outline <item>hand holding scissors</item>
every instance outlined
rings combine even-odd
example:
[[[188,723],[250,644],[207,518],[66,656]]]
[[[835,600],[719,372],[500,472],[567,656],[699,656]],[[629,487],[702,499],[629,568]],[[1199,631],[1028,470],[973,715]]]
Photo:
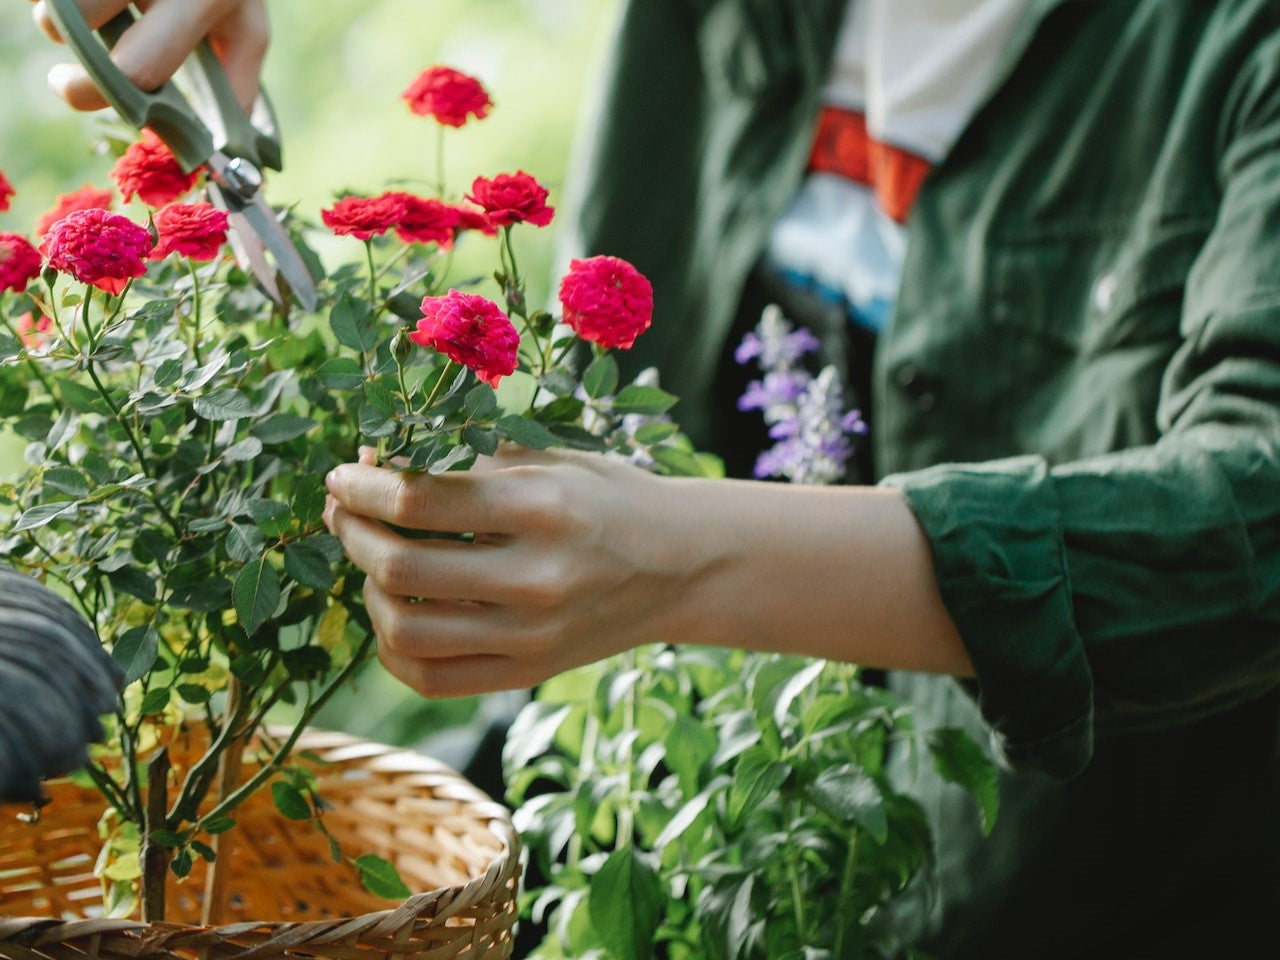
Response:
[[[122,42],[137,20],[127,6],[98,27],[95,33],[76,0],[44,0],[44,5],[59,34],[76,55],[99,90],[120,116],[137,129],[148,128],[163,140],[185,170],[203,167],[208,172],[210,201],[228,212],[231,230],[229,236],[238,261],[275,303],[285,302],[278,277],[282,277],[294,297],[307,310],[315,309],[315,284],[298,251],[261,193],[263,168],[281,169],[280,144],[275,119],[264,96],[258,98],[251,117],[244,109],[210,44],[201,41],[184,65],[191,97],[187,99],[170,80],[149,93],[124,74],[112,59],[109,49]],[[98,16],[120,5],[112,0],[103,0]]]

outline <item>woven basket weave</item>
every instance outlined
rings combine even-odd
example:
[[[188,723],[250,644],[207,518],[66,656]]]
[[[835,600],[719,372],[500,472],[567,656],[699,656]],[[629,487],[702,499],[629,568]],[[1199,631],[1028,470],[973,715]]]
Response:
[[[101,889],[92,869],[100,846],[97,825],[104,803],[99,793],[64,781],[49,784],[50,803],[36,825],[17,821],[17,809],[0,807],[0,956],[17,960],[239,960],[299,957],[339,960],[502,960],[512,955],[518,881],[518,840],[507,811],[451,770],[430,758],[337,734],[308,731],[294,749],[319,756],[317,791],[329,807],[323,822],[349,857],[372,853],[393,862],[409,889],[423,891],[398,904],[365,893],[351,867],[333,862],[327,840],[312,825],[284,819],[276,812],[269,790],[260,790],[237,809],[224,925],[199,926],[204,864],[200,859],[186,881],[169,883],[167,923],[101,919]],[[186,759],[181,741],[170,747],[176,767]]]

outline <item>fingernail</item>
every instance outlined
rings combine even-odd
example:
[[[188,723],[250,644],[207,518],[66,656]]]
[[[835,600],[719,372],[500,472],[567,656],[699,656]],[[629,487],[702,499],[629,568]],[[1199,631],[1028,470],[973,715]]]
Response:
[[[328,472],[325,477],[325,486],[330,491],[334,491],[336,484],[336,469],[335,469]]]
[[[50,68],[47,77],[48,86],[60,97],[65,98],[69,86],[76,73],[76,69],[74,65],[67,63],[59,63]]]
[[[322,520],[331,534],[332,532],[332,516],[336,502],[332,496],[328,496],[322,514]]]

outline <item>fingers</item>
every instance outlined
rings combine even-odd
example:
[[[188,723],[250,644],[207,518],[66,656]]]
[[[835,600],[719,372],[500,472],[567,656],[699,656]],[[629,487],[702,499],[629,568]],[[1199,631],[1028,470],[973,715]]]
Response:
[[[325,478],[329,491],[347,511],[405,528],[443,532],[500,535],[536,527],[541,519],[558,510],[560,486],[545,481],[537,470],[523,465],[501,470],[479,468],[465,473],[427,474],[402,472],[359,463],[339,465]]]
[[[411,540],[397,534],[378,522],[352,513],[335,503],[327,511],[326,520],[331,531],[340,538],[349,558],[387,593],[398,596],[446,601],[509,602],[514,590],[502,572],[506,565],[492,555],[493,545],[445,540]]]
[[[510,662],[507,658],[482,655],[462,657],[450,660],[420,660],[404,657],[388,649],[379,641],[379,656],[383,664],[392,675],[421,695],[430,699],[469,696],[509,689],[526,689],[535,685],[538,681],[526,683],[520,679],[520,674],[509,669]]]
[[[208,36],[222,60],[233,89],[246,110],[251,107],[258,90],[258,77],[270,34],[262,0],[153,0],[145,6],[144,15],[122,35],[111,53],[112,60],[140,89],[154,90],[168,80],[201,40]],[[76,109],[91,110],[106,106],[106,100],[79,64],[59,64],[50,71],[49,82],[54,91]],[[95,29],[127,6],[119,0],[79,0],[87,23]],[[42,29],[56,40],[58,36],[42,1],[32,11]]]

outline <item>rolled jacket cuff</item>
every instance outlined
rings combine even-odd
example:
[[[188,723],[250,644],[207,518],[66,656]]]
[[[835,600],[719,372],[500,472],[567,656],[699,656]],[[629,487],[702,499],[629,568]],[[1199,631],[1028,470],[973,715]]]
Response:
[[[1059,505],[1047,464],[1040,457],[1020,457],[977,465],[945,465],[886,477],[880,484],[902,491],[929,541],[942,598],[957,627],[976,671],[978,706],[990,730],[997,757],[1014,771],[1034,771],[1065,780],[1080,772],[1091,758],[1093,738],[1093,682],[1082,639],[1075,626]]]

